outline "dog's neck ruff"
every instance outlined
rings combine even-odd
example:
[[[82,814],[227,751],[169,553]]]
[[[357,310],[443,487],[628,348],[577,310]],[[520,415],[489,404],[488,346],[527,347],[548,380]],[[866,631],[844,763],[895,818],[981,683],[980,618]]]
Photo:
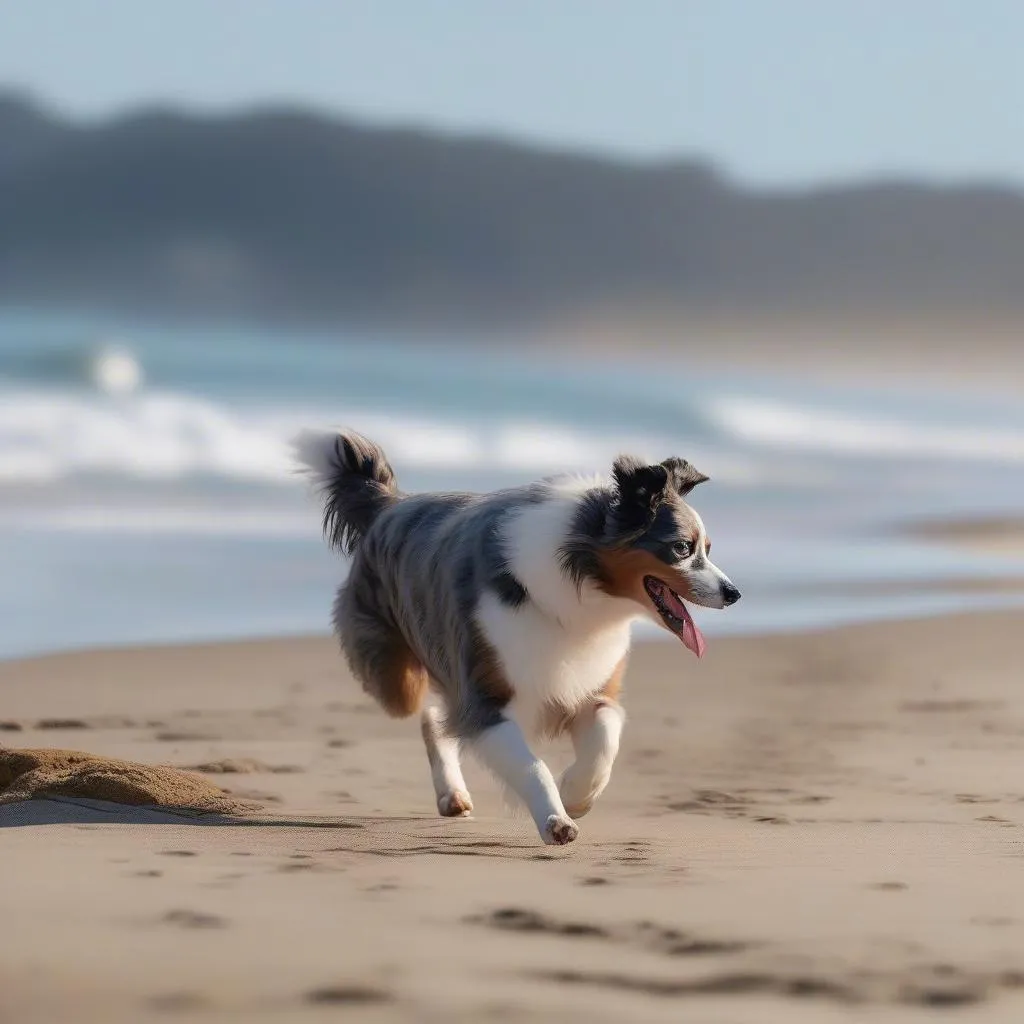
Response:
[[[517,510],[506,522],[503,530],[508,576],[522,588],[523,599],[567,631],[584,635],[601,632],[639,617],[640,609],[632,602],[600,592],[594,579],[576,579],[566,570],[564,556],[566,542],[577,529],[581,504],[586,501],[585,482],[580,481],[575,488],[564,485],[554,487],[546,500]]]

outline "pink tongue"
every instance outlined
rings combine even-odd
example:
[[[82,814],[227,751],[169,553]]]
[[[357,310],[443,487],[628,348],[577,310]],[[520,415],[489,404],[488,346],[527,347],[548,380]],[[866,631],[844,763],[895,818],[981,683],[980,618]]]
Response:
[[[696,625],[688,613],[683,621],[683,629],[681,638],[685,646],[689,649],[699,658],[703,656],[705,649],[705,641],[702,633]]]
[[[685,646],[695,654],[698,658],[702,657],[705,651],[705,639],[693,620],[686,606],[680,601],[676,599],[674,594],[667,592],[665,596],[666,602],[674,613],[683,623],[681,639]]]

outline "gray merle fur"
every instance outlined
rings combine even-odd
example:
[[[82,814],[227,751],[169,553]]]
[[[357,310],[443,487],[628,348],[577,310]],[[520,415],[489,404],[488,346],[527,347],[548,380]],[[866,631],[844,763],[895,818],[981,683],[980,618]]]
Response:
[[[477,678],[486,662],[486,640],[473,618],[481,595],[489,590],[509,607],[520,607],[529,599],[525,588],[510,572],[501,542],[501,521],[523,507],[543,501],[550,488],[540,484],[481,495],[461,493],[400,496],[394,485],[394,475],[379,449],[368,450],[355,435],[342,435],[334,447],[325,498],[327,531],[353,556],[347,582],[338,590],[333,613],[334,626],[351,669],[371,694],[376,694],[374,678],[387,669],[396,650],[409,649],[446,696],[449,729],[459,735],[472,735],[500,720],[503,700]]]

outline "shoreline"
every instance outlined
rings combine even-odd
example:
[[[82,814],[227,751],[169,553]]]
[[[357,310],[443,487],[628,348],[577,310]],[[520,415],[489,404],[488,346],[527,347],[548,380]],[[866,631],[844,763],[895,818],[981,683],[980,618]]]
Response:
[[[1009,516],[946,517],[939,519],[925,519],[907,524],[901,532],[903,536],[981,554],[1009,555],[1016,559],[1024,559],[1024,516]]]
[[[581,355],[610,365],[621,364],[631,350],[677,363],[684,360],[706,372],[730,371],[807,382],[823,386],[852,385],[877,391],[914,389],[982,399],[994,393],[1003,399],[1024,395],[1024,353],[1018,341],[1024,333],[1024,318],[967,316],[935,320],[925,317],[828,314],[692,315],[655,310],[631,314],[613,311],[537,327],[532,348],[539,351],[547,344],[562,341],[564,359]]]
[[[833,583],[788,584],[779,588],[787,597],[857,599],[931,599],[910,608],[904,605],[846,610],[819,610],[812,620],[793,621],[767,626],[762,622],[742,629],[727,621],[719,623],[702,617],[697,624],[714,644],[769,640],[778,637],[807,637],[845,630],[906,623],[929,622],[955,616],[981,616],[1009,611],[1020,605],[1024,608],[1024,575],[996,576],[973,576],[955,577],[846,580]],[[0,655],[0,667],[57,658],[102,655],[137,655],[155,652],[215,648],[238,648],[270,643],[337,643],[331,632],[302,629],[292,632],[286,630],[267,633],[233,633],[175,639],[133,640],[82,645],[72,644]],[[653,624],[642,621],[634,634],[632,649],[674,647],[679,640]],[[971,599],[971,604],[964,604],[965,595]]]
[[[774,592],[790,600],[850,602],[829,608],[822,605],[792,613],[790,620],[766,624],[763,618],[745,627],[739,618],[719,618],[721,612],[699,609],[698,625],[714,643],[765,640],[780,636],[807,636],[843,630],[908,622],[926,622],[955,615],[973,616],[1011,610],[1019,604],[1024,605],[1024,570],[1015,573],[1012,568],[1003,575],[968,571],[961,574],[936,573],[927,577],[909,576],[852,578],[781,583]],[[49,658],[217,647],[233,648],[250,644],[305,641],[337,643],[329,630],[298,628],[294,630],[240,632],[79,644],[57,645],[34,650],[0,654],[0,666]],[[976,520],[943,520],[923,527],[911,526],[895,536],[932,541],[937,545],[984,554],[1007,554],[1024,558],[1024,547],[990,545],[984,530],[975,531]],[[640,619],[634,626],[633,646],[674,646],[675,638],[653,624]]]

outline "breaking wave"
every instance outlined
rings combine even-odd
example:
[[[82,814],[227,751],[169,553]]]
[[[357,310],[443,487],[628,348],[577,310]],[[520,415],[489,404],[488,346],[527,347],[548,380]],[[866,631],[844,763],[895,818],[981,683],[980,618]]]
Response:
[[[300,429],[352,424],[381,443],[397,466],[425,470],[492,470],[527,474],[602,467],[624,447],[655,453],[666,449],[667,438],[637,435],[629,439],[616,432],[603,436],[561,425],[508,420],[470,422],[348,409],[342,418],[324,409],[272,409],[230,405],[185,394],[145,392],[114,396],[19,390],[0,395],[0,481],[9,483],[53,481],[83,475],[125,476],[142,480],[179,480],[189,477],[219,477],[233,481],[271,484],[295,483],[295,470],[289,441]]]
[[[1024,463],[1024,428],[951,424],[949,418],[923,417],[908,419],[868,413],[860,415],[783,402],[744,398],[723,398],[710,403],[709,419],[722,433],[747,446],[801,452],[897,459],[952,460]]]
[[[695,433],[691,416],[688,434],[625,429],[612,422],[597,430],[580,425],[505,416],[487,417],[464,413],[409,415],[372,408],[287,407],[225,402],[183,393],[150,391],[129,385],[132,369],[120,364],[106,369],[118,382],[100,393],[66,389],[0,390],[0,484],[40,484],[87,476],[123,478],[145,482],[212,478],[241,484],[294,485],[296,478],[289,442],[300,429],[352,425],[381,443],[400,472],[484,474],[510,474],[527,479],[554,472],[603,470],[623,450],[658,458],[676,452],[709,470],[717,483],[745,486],[765,481],[802,483],[801,474],[826,484],[821,456],[1012,463],[1024,462],[1024,429],[1009,423],[994,427],[828,411],[784,402],[736,398],[711,399],[701,411],[704,428]],[[616,418],[628,423],[628,411]]]

